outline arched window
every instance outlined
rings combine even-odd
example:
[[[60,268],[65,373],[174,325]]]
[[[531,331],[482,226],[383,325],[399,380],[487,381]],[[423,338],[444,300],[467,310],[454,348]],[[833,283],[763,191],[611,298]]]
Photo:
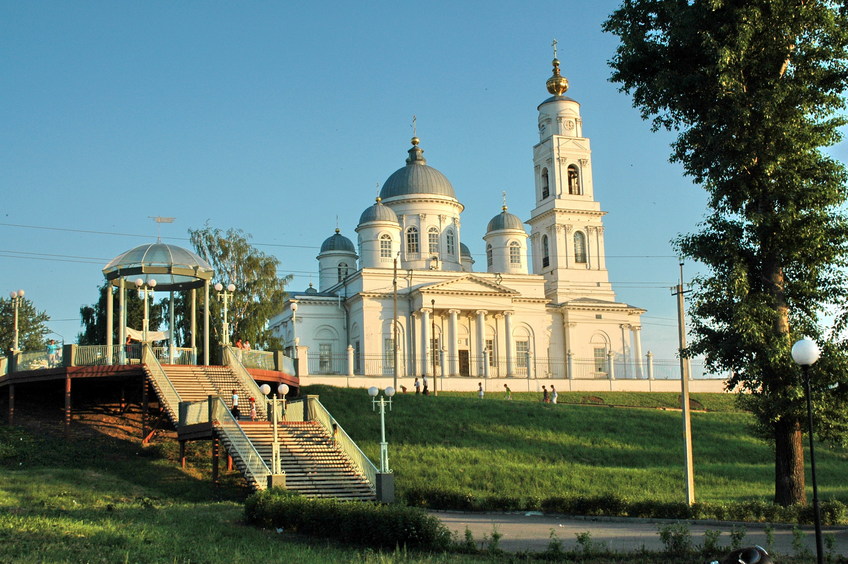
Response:
[[[487,266],[491,267],[492,265],[493,267],[493,249],[491,244],[487,244],[486,249]]]
[[[549,181],[549,176],[547,168],[543,168],[541,173],[542,195],[542,199],[548,198],[550,194]]]
[[[549,246],[548,239],[547,235],[543,235],[542,240],[542,266],[547,268],[550,264],[549,253]]]
[[[587,262],[586,241],[586,237],[583,232],[577,231],[574,235],[574,254],[576,263],[581,263],[585,264]]]
[[[577,167],[574,165],[569,165],[567,171],[568,185],[569,195],[579,195],[581,194],[579,174]]]
[[[520,244],[516,241],[512,241],[509,245],[509,249],[510,265],[521,265],[521,251]]]
[[[428,235],[429,253],[432,255],[438,255],[439,251],[439,230],[435,227],[431,227],[428,231]]]
[[[342,262],[338,264],[338,282],[342,282],[348,275],[349,268],[347,263]]]
[[[390,235],[385,233],[380,236],[380,258],[392,258],[392,239]]]
[[[407,231],[407,253],[412,254],[419,254],[419,238],[418,229],[415,227],[410,227]]]
[[[451,230],[446,231],[446,251],[448,255],[453,256],[456,254],[456,249],[454,232]]]

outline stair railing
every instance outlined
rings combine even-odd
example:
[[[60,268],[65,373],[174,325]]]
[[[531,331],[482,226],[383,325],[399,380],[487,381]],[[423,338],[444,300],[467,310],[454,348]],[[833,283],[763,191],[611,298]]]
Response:
[[[349,436],[315,396],[307,398],[309,412],[315,421],[319,422],[340,449],[344,452],[359,471],[368,481],[372,487],[376,487],[377,473],[377,468]]]
[[[267,485],[267,477],[271,474],[270,470],[239,423],[235,419],[222,398],[215,396],[209,396],[209,416],[215,428],[223,434],[228,444],[228,449],[233,457],[241,460],[244,466],[245,477],[254,484],[257,489],[265,489]]]
[[[263,401],[258,400],[265,397],[260,390],[258,385],[239,359],[238,356],[231,346],[228,345],[223,347],[224,362],[233,372],[245,388],[249,391],[249,395],[256,399],[257,418],[262,419],[268,419],[268,414]]]
[[[175,426],[179,424],[179,411],[180,395],[160,364],[149,344],[144,343],[142,349],[142,362],[145,366],[147,372],[161,402],[163,402],[165,409]]]

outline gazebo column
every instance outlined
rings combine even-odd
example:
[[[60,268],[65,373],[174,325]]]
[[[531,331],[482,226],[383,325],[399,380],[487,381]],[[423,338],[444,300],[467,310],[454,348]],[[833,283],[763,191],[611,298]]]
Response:
[[[113,302],[113,287],[111,283],[107,283],[105,288],[106,292],[106,335],[107,357],[107,361],[109,365],[113,364],[113,341],[114,315],[113,311],[114,307]]]
[[[197,310],[196,305],[197,295],[196,288],[191,288],[191,322],[190,345],[192,352],[192,363],[196,363],[196,326],[197,328],[196,317]]]
[[[210,353],[209,349],[210,343],[210,337],[209,333],[210,329],[210,301],[209,303],[210,295],[210,280],[204,280],[204,294],[205,298],[204,319],[204,365],[208,366],[210,363]]]
[[[126,341],[127,312],[126,309],[126,290],[123,279],[119,278],[118,290],[119,294],[119,342],[121,346],[120,352],[121,364],[127,364],[127,349],[125,345]]]
[[[175,322],[174,293],[172,289],[169,293],[170,302],[169,331],[169,363],[173,365],[175,356],[175,343],[176,345],[174,326]]]

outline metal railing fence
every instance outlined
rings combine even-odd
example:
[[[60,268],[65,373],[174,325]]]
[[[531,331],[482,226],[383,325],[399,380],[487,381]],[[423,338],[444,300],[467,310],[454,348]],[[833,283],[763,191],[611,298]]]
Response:
[[[347,362],[347,354],[342,354],[324,355],[318,353],[314,354],[310,354],[308,358],[308,369],[310,374],[335,375],[343,375],[348,373]]]
[[[223,399],[219,397],[209,399],[209,407],[211,420],[216,429],[224,435],[229,453],[243,462],[245,476],[248,480],[253,482],[254,487],[261,490],[267,488],[267,478],[271,473],[270,469],[243,430],[241,426],[235,419]]]
[[[275,366],[274,357],[274,352],[247,350],[236,350],[241,353],[241,361],[244,366],[248,368],[252,368],[268,370],[274,370]]]
[[[169,416],[176,426],[179,424],[179,413],[180,395],[173,384],[168,377],[149,345],[144,344],[142,350],[142,359],[146,370],[155,389]]]
[[[191,348],[175,347],[173,358],[171,356],[169,347],[153,347],[157,359],[162,363],[181,365],[196,365],[196,350]]]

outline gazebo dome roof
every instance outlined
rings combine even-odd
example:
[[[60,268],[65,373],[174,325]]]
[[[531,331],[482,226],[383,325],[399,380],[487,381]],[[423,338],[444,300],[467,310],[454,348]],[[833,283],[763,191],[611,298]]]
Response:
[[[102,271],[105,277],[115,285],[134,286],[136,278],[141,278],[145,283],[151,279],[156,279],[156,289],[167,290],[182,290],[200,287],[213,276],[214,270],[207,262],[191,251],[157,241],[156,243],[141,245],[118,255],[104,267]]]

